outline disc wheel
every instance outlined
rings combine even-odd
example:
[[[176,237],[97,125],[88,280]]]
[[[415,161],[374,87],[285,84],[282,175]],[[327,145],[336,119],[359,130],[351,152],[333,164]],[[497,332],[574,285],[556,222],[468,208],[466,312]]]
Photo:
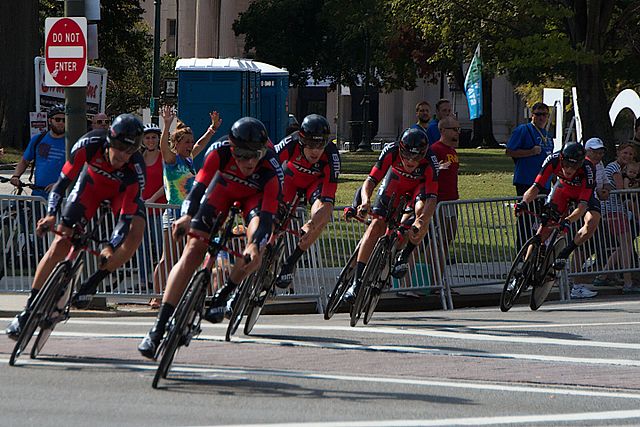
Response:
[[[243,331],[245,335],[249,335],[256,323],[266,302],[274,287],[277,277],[277,273],[280,269],[282,259],[284,246],[279,243],[274,250],[268,247],[263,262],[259,271],[261,276],[257,279],[258,284],[250,298],[246,312],[246,317]]]
[[[329,320],[335,313],[341,304],[344,294],[353,281],[355,273],[357,255],[359,247],[357,247],[351,256],[346,265],[342,270],[330,295],[324,312],[324,319]]]
[[[353,328],[361,316],[365,308],[367,303],[371,297],[370,295],[372,290],[375,286],[375,282],[379,277],[382,266],[383,259],[387,246],[387,239],[383,237],[378,240],[363,272],[360,289],[357,295],[351,311],[351,320],[350,324]]]
[[[537,237],[534,236],[525,243],[516,256],[513,262],[504,284],[500,300],[500,308],[502,312],[508,312],[520,295],[523,290],[527,285],[527,282],[533,278],[530,277],[531,269],[531,259],[536,259],[539,247],[534,240]],[[534,243],[534,249],[529,260],[525,260],[529,246]]]
[[[535,311],[540,308],[545,301],[557,280],[557,276],[561,273],[555,271],[552,266],[554,261],[558,256],[559,254],[567,245],[565,236],[559,236],[554,243],[552,247],[545,255],[544,261],[538,275],[537,283],[534,284],[530,298],[530,308]]]

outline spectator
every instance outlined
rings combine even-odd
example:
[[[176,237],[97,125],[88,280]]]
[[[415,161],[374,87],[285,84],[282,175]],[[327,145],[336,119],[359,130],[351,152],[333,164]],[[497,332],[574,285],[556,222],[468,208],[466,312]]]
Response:
[[[609,269],[617,267],[623,269],[628,269],[631,265],[631,258],[634,254],[632,234],[631,226],[626,206],[622,203],[620,195],[616,195],[610,197],[606,203],[607,221],[610,232],[617,237],[617,246],[615,250],[608,259],[605,269]],[[622,169],[633,160],[635,153],[633,143],[629,142],[625,142],[618,146],[616,160],[607,165],[605,169],[606,177],[610,185],[613,190],[624,188],[624,180],[622,174]],[[631,273],[623,273],[623,293],[640,293],[640,287],[633,286]],[[594,282],[595,285],[606,285],[610,283],[605,276],[598,276]]]
[[[22,158],[18,163],[11,179],[11,185],[20,186],[20,178],[32,161],[34,168],[34,183],[36,186],[43,187],[43,190],[33,190],[32,195],[39,196],[48,199],[49,192],[53,186],[57,181],[65,161],[66,152],[65,149],[65,113],[64,106],[57,105],[50,108],[47,115],[48,119],[48,132],[32,137],[24,153]]]
[[[110,120],[108,116],[104,113],[101,112],[94,115],[91,122],[91,130],[102,129],[108,129],[110,125]]]
[[[143,147],[143,155],[146,167],[146,180],[142,198],[145,203],[158,203],[163,204],[167,202],[164,191],[163,182],[163,164],[159,146],[161,130],[156,124],[148,124],[144,126]],[[149,290],[149,283],[156,293],[160,293],[160,284],[157,275],[149,277],[148,273],[154,270],[155,261],[160,258],[162,227],[161,209],[147,209],[148,232],[138,253],[138,258],[142,285],[146,284]],[[154,297],[150,302],[151,308],[159,308],[159,302]]]
[[[542,166],[543,162],[547,156],[553,153],[554,147],[553,139],[548,134],[545,128],[549,117],[549,107],[541,101],[532,106],[531,122],[520,125],[514,130],[507,144],[506,155],[513,158],[515,165],[513,182],[517,196],[522,196],[530,188]],[[518,226],[517,241],[518,249],[533,234],[530,216],[523,215],[518,218]],[[546,191],[541,191],[540,194],[547,194],[550,183],[546,183]],[[529,206],[528,210],[535,210],[535,206]]]
[[[439,121],[452,114],[452,110],[450,101],[446,99],[440,99],[436,104],[436,117],[431,120],[428,125],[427,131],[427,135],[428,139],[430,145],[434,144],[436,141],[440,140],[441,136],[438,123]]]
[[[169,130],[176,116],[174,109],[170,106],[163,106],[160,112],[164,125],[160,140],[160,150],[163,161],[163,178],[165,195],[169,204],[181,205],[189,192],[195,177],[195,171],[193,167],[193,157],[197,156],[208,144],[222,122],[216,110],[210,113],[211,123],[204,135],[194,144],[193,131],[179,120],[175,131],[169,136]],[[161,289],[166,282],[166,276],[177,259],[179,250],[178,243],[171,240],[171,227],[173,223],[180,215],[180,209],[169,208],[165,210],[162,219],[163,238],[164,246],[163,254],[155,269],[154,276],[154,281],[160,284]],[[168,257],[169,263],[166,267]]]
[[[415,109],[416,113],[417,122],[410,127],[412,128],[420,130],[428,137],[427,130],[431,116],[431,106],[429,102],[425,101],[422,101],[417,104]]]
[[[635,122],[634,131],[634,135],[630,142],[632,142],[634,146],[635,154],[635,160],[636,162],[640,162],[640,118],[638,118]]]
[[[450,115],[441,118],[438,123],[440,139],[429,148],[437,158],[439,164],[438,183],[438,202],[459,200],[458,183],[459,160],[456,149],[459,143],[460,125],[456,118]],[[444,270],[444,262],[448,252],[448,246],[457,234],[457,205],[445,205],[436,210],[438,229],[438,246],[432,246],[431,251],[439,250],[440,272]]]
[[[602,141],[598,138],[590,138],[585,145],[587,159],[594,165],[596,182],[594,194],[597,200],[594,204],[589,206],[584,218],[584,225],[580,229],[574,239],[580,242],[576,247],[589,240],[597,232],[596,245],[596,255],[597,259],[602,259],[605,245],[601,230],[598,234],[601,217],[601,202],[607,200],[609,196],[610,186],[607,181],[605,175],[605,169],[602,162],[605,152],[605,147]],[[577,299],[594,297],[598,293],[585,287],[583,282],[578,283],[577,280],[586,280],[588,277],[582,276],[574,281],[570,277],[571,293],[571,298]],[[574,271],[581,271],[585,258],[586,245],[582,245],[580,250],[574,251],[573,264]]]

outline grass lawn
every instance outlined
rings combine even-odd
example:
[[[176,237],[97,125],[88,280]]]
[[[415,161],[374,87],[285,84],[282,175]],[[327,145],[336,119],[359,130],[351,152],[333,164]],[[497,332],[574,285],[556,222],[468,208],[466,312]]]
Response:
[[[478,199],[496,197],[511,196],[516,193],[512,184],[513,161],[504,154],[504,150],[498,149],[458,149],[460,165],[459,178],[459,190],[461,199]],[[342,153],[342,172],[338,188],[336,204],[340,206],[350,204],[353,198],[354,191],[360,186],[378,157],[378,153]]]
[[[0,164],[13,164],[18,162],[22,156],[23,153],[19,150],[14,148],[9,147],[5,147],[4,150],[4,155],[0,157]]]

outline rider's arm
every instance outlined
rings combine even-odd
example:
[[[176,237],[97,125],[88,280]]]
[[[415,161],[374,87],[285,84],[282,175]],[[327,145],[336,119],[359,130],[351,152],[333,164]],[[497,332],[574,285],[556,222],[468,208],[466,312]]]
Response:
[[[78,176],[88,159],[87,152],[87,146],[88,140],[84,141],[80,140],[73,148],[70,154],[69,160],[65,164],[62,169],[60,176],[58,180],[51,190],[48,201],[48,215],[55,215],[59,208],[66,190],[69,186]]]
[[[274,150],[278,159],[281,164],[289,160],[293,151],[294,144],[298,144],[297,140],[292,137],[293,134],[288,136],[283,139],[276,145],[275,144]]]
[[[258,227],[252,237],[251,243],[261,244],[259,243],[267,239],[271,233],[273,228],[273,220],[278,210],[278,205],[281,198],[281,182],[277,172],[275,170],[274,173],[265,184],[263,188],[263,194],[259,218],[260,218]]]
[[[320,199],[323,202],[328,202],[332,204],[335,202],[335,196],[337,189],[339,176],[341,165],[341,160],[338,151],[332,143],[327,148],[326,152],[327,158],[327,162],[324,168],[324,174],[322,186],[322,191]]]
[[[203,167],[198,171],[191,189],[188,195],[181,205],[181,215],[188,215],[193,217],[199,208],[201,199],[211,181],[219,169],[220,165],[220,158],[218,150],[214,150],[209,152],[205,160]]]

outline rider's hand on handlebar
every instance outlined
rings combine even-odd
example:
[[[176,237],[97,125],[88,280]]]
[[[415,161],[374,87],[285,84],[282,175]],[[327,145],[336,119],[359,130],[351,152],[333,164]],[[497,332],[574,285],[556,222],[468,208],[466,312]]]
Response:
[[[51,215],[48,215],[38,221],[36,231],[37,236],[41,237],[42,236],[49,231],[53,229],[56,220],[55,216]]]
[[[524,202],[519,202],[514,205],[514,210],[515,216],[519,216],[523,213],[526,208],[526,203]]]
[[[248,244],[243,252],[244,260],[242,261],[246,263],[245,270],[251,272],[258,268],[260,260],[260,254],[258,244],[254,243]],[[250,261],[246,264],[247,259]]]
[[[99,261],[100,267],[104,267],[107,264],[109,260],[113,255],[113,248],[110,246],[105,246],[100,253],[99,257]]]
[[[357,215],[362,218],[366,218],[370,210],[370,204],[368,203],[363,203],[357,207]]]
[[[571,224],[567,219],[563,219],[559,224],[559,230],[564,233],[566,234],[567,233],[570,231]]]
[[[182,215],[179,219],[175,220],[172,227],[173,227],[172,234],[175,241],[179,240],[183,238],[186,234],[189,229],[190,224],[191,220],[191,216],[187,215]]]

